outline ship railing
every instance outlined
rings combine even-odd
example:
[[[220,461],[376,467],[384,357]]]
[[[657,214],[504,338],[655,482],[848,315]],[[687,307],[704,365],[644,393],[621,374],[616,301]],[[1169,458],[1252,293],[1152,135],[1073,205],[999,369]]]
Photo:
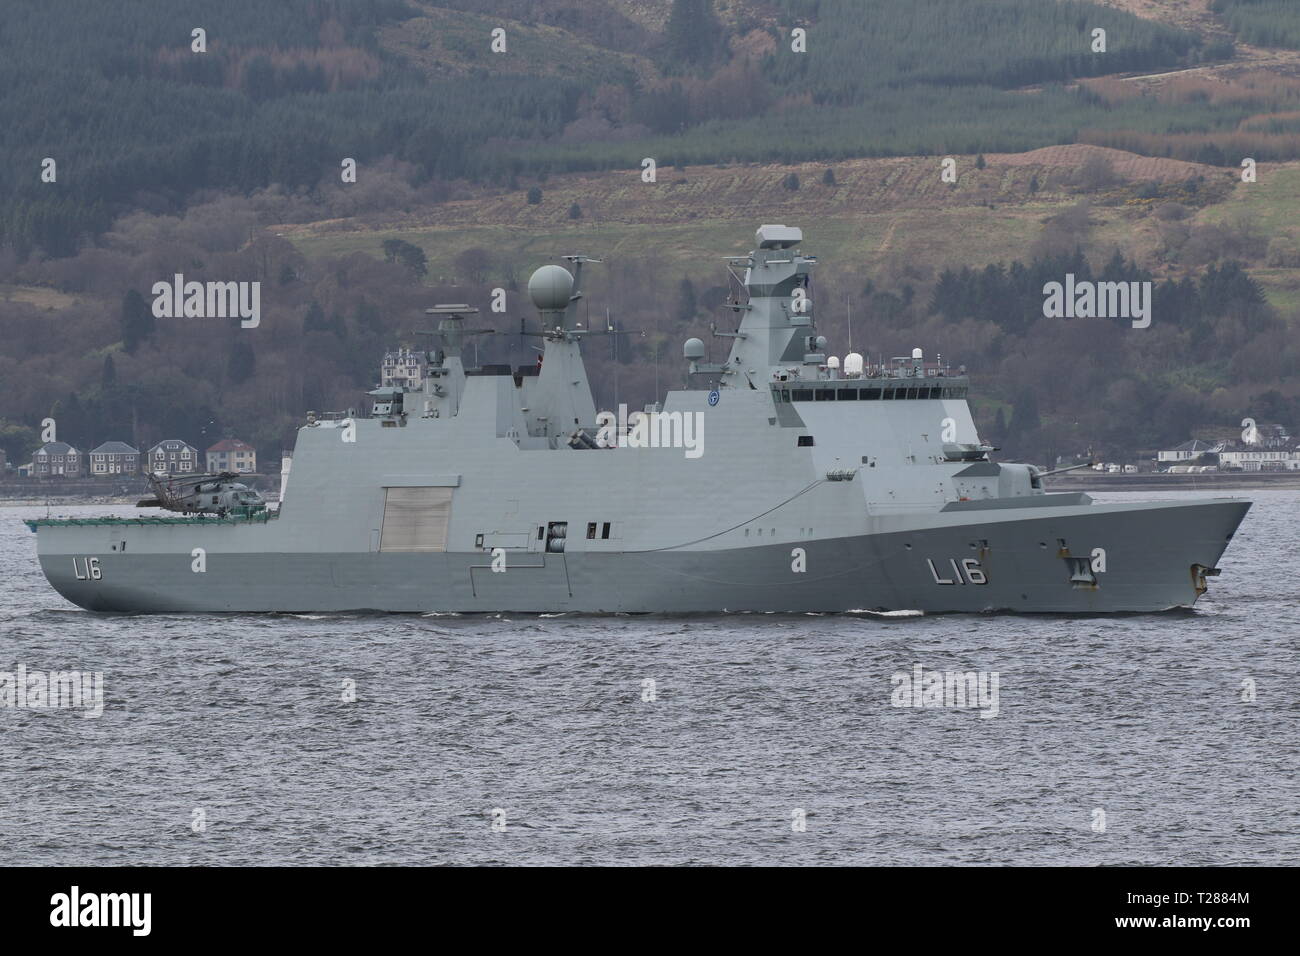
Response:
[[[965,373],[959,371],[955,373],[950,365],[926,365],[919,369],[913,366],[883,365],[872,365],[864,367],[862,377],[869,378],[914,378],[919,377],[932,378],[951,377]]]
[[[33,533],[40,527],[116,526],[177,525],[252,524],[265,523],[277,519],[278,513],[260,509],[254,512],[243,514],[234,513],[223,515],[198,514],[171,516],[149,516],[127,517],[112,516],[90,517],[53,517],[23,520]]]

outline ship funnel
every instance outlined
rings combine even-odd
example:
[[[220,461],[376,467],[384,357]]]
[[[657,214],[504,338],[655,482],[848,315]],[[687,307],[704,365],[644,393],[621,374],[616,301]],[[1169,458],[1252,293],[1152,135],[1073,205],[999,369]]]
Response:
[[[849,378],[858,378],[862,376],[864,368],[864,359],[862,355],[858,353],[852,352],[845,356],[843,368],[845,376]]]
[[[573,274],[561,266],[550,264],[541,267],[534,272],[528,282],[528,291],[533,304],[541,313],[563,312],[568,306],[573,292],[574,282]]]

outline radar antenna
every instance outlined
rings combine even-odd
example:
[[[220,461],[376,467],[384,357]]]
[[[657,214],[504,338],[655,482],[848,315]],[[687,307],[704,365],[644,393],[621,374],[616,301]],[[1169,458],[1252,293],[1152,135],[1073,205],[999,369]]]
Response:
[[[437,330],[418,330],[417,334],[438,336],[446,355],[459,357],[465,340],[472,336],[497,333],[495,329],[487,328],[465,328],[463,323],[466,316],[478,314],[479,310],[466,304],[440,304],[425,310],[425,315],[436,315],[441,317]]]

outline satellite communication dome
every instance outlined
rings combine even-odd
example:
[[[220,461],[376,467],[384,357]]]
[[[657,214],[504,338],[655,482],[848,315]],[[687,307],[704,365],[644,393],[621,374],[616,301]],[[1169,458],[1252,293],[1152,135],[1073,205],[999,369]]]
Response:
[[[704,358],[705,354],[705,346],[701,339],[693,337],[686,340],[683,346],[683,354],[685,359],[695,361]]]
[[[912,351],[912,356],[913,360],[921,360],[923,357],[923,350],[920,348],[914,348]]]
[[[831,369],[840,369],[840,359],[836,356],[830,356],[827,360],[827,367]]]
[[[533,273],[528,282],[528,292],[536,308],[541,311],[561,311],[568,307],[573,288],[573,276],[563,267],[551,264],[542,266]]]
[[[860,377],[864,369],[864,359],[862,355],[855,352],[851,352],[846,355],[844,361],[844,372],[847,377]]]

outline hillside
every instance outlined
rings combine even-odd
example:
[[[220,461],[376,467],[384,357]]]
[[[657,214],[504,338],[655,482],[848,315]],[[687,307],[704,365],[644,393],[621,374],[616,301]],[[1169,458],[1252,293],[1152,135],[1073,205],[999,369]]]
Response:
[[[194,1],[15,3],[0,27],[0,160],[18,169],[51,152],[60,161],[57,184],[21,177],[0,207],[0,443],[16,461],[36,442],[35,422],[54,414],[73,442],[237,433],[275,453],[307,410],[358,406],[387,346],[417,343],[425,307],[437,301],[471,301],[486,310],[492,287],[511,293],[482,359],[531,364],[532,344],[515,333],[530,312],[519,290],[533,267],[569,251],[598,256],[587,302],[628,334],[589,345],[599,401],[646,401],[681,382],[680,341],[728,324],[715,307],[728,293],[721,256],[746,250],[759,222],[800,224],[818,256],[818,322],[833,346],[894,354],[917,345],[968,364],[978,387],[977,415],[985,436],[1038,461],[1089,446],[1126,452],[1184,439],[1195,423],[1300,419],[1300,207],[1300,53],[1291,42],[1291,7],[1198,0],[1039,3],[1031,0],[879,0],[869,20],[849,0],[590,0],[578,8],[569,0],[289,0],[274,7],[235,0],[217,10]],[[1154,283],[1156,315],[1151,329],[1043,319],[1041,285],[1068,273]],[[259,280],[265,321],[252,333],[228,324],[149,319],[144,298],[155,281],[182,271],[188,279]],[[185,45],[201,11],[212,43],[205,58]],[[809,53],[789,52],[791,24],[808,24]],[[1087,50],[1091,29],[1107,29],[1108,53]],[[340,181],[340,156],[358,160],[356,183]],[[1242,158],[1257,159],[1258,182],[1241,182]],[[490,51],[490,30],[504,29],[508,53]],[[657,160],[656,182],[641,181],[643,158]],[[940,178],[943,158],[955,159],[957,182]]]
[[[0,240],[24,259],[35,252],[64,257],[134,207],[177,209],[201,190],[312,189],[328,182],[342,156],[373,163],[390,157],[416,166],[421,183],[454,180],[505,183],[520,175],[637,167],[644,156],[690,163],[827,161],[866,156],[1017,151],[1076,140],[1079,129],[1147,136],[1186,130],[1185,158],[1196,159],[1197,138],[1228,133],[1244,118],[1288,107],[1288,90],[1261,90],[1250,101],[1104,101],[1073,81],[1121,72],[1174,70],[1232,58],[1232,42],[1081,0],[878,0],[868,21],[850,0],[672,1],[446,0],[439,4],[402,0],[286,0],[276,6],[236,0],[214,7],[196,0],[73,0],[52,6],[37,0],[13,0],[0,27],[0,164],[30,170],[34,155],[62,162],[57,189],[35,176],[16,178],[12,194],[0,202]],[[790,30],[804,22],[813,43],[805,54],[792,51]],[[1090,30],[1107,30],[1107,52],[1092,53]],[[200,21],[211,43],[196,51],[190,33]],[[1290,142],[1268,160],[1300,157]],[[491,30],[503,30],[502,52],[491,50]]]
[[[1016,154],[987,154],[982,171],[973,156],[957,156],[958,184],[942,183],[938,157],[852,160],[831,164],[708,166],[663,169],[656,184],[643,183],[637,171],[552,176],[543,184],[541,203],[530,205],[521,191],[493,191],[393,215],[380,214],[275,227],[311,259],[360,252],[378,256],[384,239],[399,238],[420,246],[427,255],[432,276],[450,282],[463,281],[453,260],[468,247],[492,250],[498,279],[525,272],[548,257],[580,247],[586,254],[654,258],[693,274],[719,256],[744,251],[759,221],[802,222],[832,271],[848,263],[871,274],[904,263],[931,273],[946,264],[980,265],[1029,257],[1047,219],[1085,198],[1092,204],[1092,226],[1081,242],[1097,254],[1118,249],[1161,276],[1177,276],[1188,268],[1164,252],[1153,208],[1181,198],[1193,208],[1188,227],[1247,220],[1281,247],[1300,241],[1300,163],[1261,164],[1257,183],[1246,186],[1235,173],[1204,165],[1076,144]],[[1291,305],[1295,284],[1291,268],[1256,270],[1279,306]],[[1106,163],[1116,180],[1106,188],[1085,190],[1073,182],[1090,160]],[[575,202],[583,213],[579,222],[568,218]],[[792,173],[800,179],[798,190],[784,185]],[[1198,181],[1199,197],[1186,193],[1191,181]],[[835,184],[822,182],[829,169]]]

